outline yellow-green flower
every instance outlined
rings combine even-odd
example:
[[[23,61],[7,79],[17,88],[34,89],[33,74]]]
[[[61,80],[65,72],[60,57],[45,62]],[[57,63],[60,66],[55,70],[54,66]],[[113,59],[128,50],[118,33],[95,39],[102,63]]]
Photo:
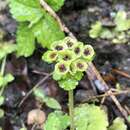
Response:
[[[85,45],[82,53],[83,58],[87,60],[88,61],[92,61],[93,58],[95,54],[93,47],[90,45]]]
[[[76,40],[69,37],[66,37],[64,40],[64,42],[66,45],[68,49],[74,48],[73,47],[77,41]]]
[[[58,41],[56,41],[51,44],[51,49],[53,50],[60,51],[66,49],[67,47],[65,44],[64,45],[62,40]]]
[[[57,60],[58,54],[58,52],[56,51],[48,51],[44,53],[42,57],[43,60],[49,63],[52,63]]]
[[[56,70],[58,74],[59,73],[63,75],[68,73],[69,71],[69,63],[67,62],[62,61],[58,63],[55,65],[55,72]]]
[[[62,50],[64,51],[60,51],[59,54],[58,60],[61,61],[61,60],[66,61],[71,61],[75,59],[76,57],[73,51],[69,50]]]
[[[75,53],[76,57],[81,57],[83,49],[83,43],[81,42],[76,42],[75,46],[72,48],[73,52]]]
[[[75,74],[77,72],[82,72],[86,71],[86,70],[88,67],[87,63],[84,61],[86,60],[80,59],[73,61],[71,65],[71,69],[70,73]]]

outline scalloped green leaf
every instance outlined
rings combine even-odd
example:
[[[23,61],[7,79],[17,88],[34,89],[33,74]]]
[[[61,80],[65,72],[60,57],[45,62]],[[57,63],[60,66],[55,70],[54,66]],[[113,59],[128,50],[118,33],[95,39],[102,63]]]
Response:
[[[0,109],[0,118],[4,117],[4,110],[2,109]]]
[[[7,74],[4,76],[0,75],[0,87],[6,86],[6,85],[14,80],[14,78],[11,74]]]
[[[59,26],[59,25],[54,18],[47,13],[45,13],[44,18],[40,20],[37,24],[32,27],[32,29],[34,33],[35,36],[40,44],[44,47],[50,48],[51,44],[55,41],[63,39],[65,37],[64,32],[62,32]]]
[[[30,26],[31,26],[35,23],[40,20],[40,19],[43,15],[42,8],[41,10],[40,4],[38,0],[10,0],[10,5],[9,3],[10,9],[10,11],[14,19],[15,18],[17,21],[22,22],[28,21],[30,22]]]
[[[0,43],[0,59],[4,58],[5,56],[15,51],[16,51],[17,47],[16,44],[8,43],[9,42],[5,43]]]
[[[110,130],[127,130],[127,126],[125,124],[123,119],[119,117],[117,118],[113,121],[113,124],[107,129]]]
[[[117,26],[116,25],[116,30],[119,31],[124,31],[129,29],[130,27],[130,19],[127,19],[127,15],[125,11],[119,11],[116,16],[115,18],[115,22]]]
[[[58,81],[60,87],[67,91],[75,89],[78,84],[78,81],[72,77],[68,77],[68,78]]]
[[[87,104],[83,104],[75,108],[74,112],[75,114],[74,119],[76,130],[107,130],[108,122],[107,115],[100,107],[96,106],[93,104],[91,105]]]
[[[44,125],[44,130],[64,130],[68,127],[69,123],[69,117],[66,113],[65,116],[62,112],[58,111],[57,111],[50,113]]]
[[[102,23],[99,21],[96,22],[96,23],[91,26],[91,31],[90,29],[89,34],[91,38],[95,38],[99,37],[102,30]]]
[[[28,29],[28,24],[24,23],[23,23],[19,25],[17,31],[17,40],[16,38],[17,44],[17,55],[19,56],[23,56],[27,57],[32,55],[35,49],[35,38],[33,33],[29,27]]]
[[[64,4],[65,0],[45,0],[53,9],[54,11],[58,11]]]

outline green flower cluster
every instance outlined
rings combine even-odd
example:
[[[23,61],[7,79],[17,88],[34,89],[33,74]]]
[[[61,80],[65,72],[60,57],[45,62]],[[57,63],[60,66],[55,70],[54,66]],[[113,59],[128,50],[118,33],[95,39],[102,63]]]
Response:
[[[66,90],[71,90],[75,88],[78,84],[78,81],[81,80],[82,76],[83,76],[83,72],[87,70],[88,66],[88,62],[90,62],[92,61],[95,54],[93,47],[90,45],[84,45],[83,43],[69,37],[66,37],[65,39],[58,41],[56,41],[51,45],[50,50],[49,50],[43,54],[42,59],[47,62],[50,63],[55,63],[55,68],[53,74],[53,79],[58,81],[60,87]]]

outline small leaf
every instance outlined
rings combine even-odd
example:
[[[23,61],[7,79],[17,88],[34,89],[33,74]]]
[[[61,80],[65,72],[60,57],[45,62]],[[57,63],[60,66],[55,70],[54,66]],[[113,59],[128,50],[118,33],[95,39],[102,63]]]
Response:
[[[13,17],[18,21],[21,22],[29,21],[30,22],[30,26],[31,26],[39,21],[40,19],[43,15],[42,8],[41,10],[40,4],[38,0],[10,0],[10,5],[9,3],[10,8],[10,12],[11,12]]]
[[[91,26],[91,31],[90,29],[89,34],[91,38],[95,38],[99,37],[102,30],[102,23],[98,21],[96,23]]]
[[[76,72],[76,74],[74,76],[75,79],[79,81],[81,80],[84,74],[81,72]]]
[[[53,98],[47,97],[45,100],[46,105],[51,108],[56,109],[61,109],[61,107],[57,100],[56,100]]]
[[[54,71],[53,74],[53,79],[57,81],[61,79],[62,77],[62,75],[56,71]]]
[[[0,76],[0,87],[6,86],[6,85],[14,80],[14,78],[11,74],[7,74],[3,77],[4,76]]]
[[[63,5],[65,0],[44,0],[54,9],[52,10],[58,11]]]
[[[3,105],[5,98],[2,96],[0,96],[0,106]]]
[[[33,92],[36,98],[40,99],[38,100],[43,100],[43,102],[46,96],[43,90],[39,88],[35,89],[34,88]]]
[[[127,130],[127,126],[125,124],[123,119],[119,117],[117,118],[113,121],[113,124],[107,129],[110,130]]]
[[[27,57],[32,55],[35,49],[35,38],[31,30],[32,29],[29,29],[27,24],[25,23],[23,23],[18,26],[17,35],[17,47],[18,45],[17,52],[18,56],[23,56]]]
[[[74,113],[75,111],[74,118],[76,130],[107,130],[108,122],[106,113],[99,107],[92,104],[92,105],[87,104],[83,104],[78,107],[76,107]]]
[[[125,11],[118,11],[118,12],[115,18],[115,22],[117,26],[116,25],[116,30],[119,31],[124,31],[129,29],[130,27],[130,20],[127,20],[127,15]]]
[[[114,35],[109,29],[104,28],[103,30],[102,28],[102,31],[100,35],[101,38],[106,39],[111,39],[115,36]]]
[[[75,89],[78,84],[78,81],[72,77],[68,77],[68,78],[58,81],[60,87],[63,88],[63,89],[68,91],[71,90]]]
[[[16,44],[8,43],[0,43],[0,59],[4,58],[4,57],[13,52],[16,51],[17,47]]]
[[[69,116],[67,114],[63,115],[63,113],[58,111],[50,113],[47,120],[44,125],[44,130],[64,130],[68,127],[69,123]]]
[[[41,103],[45,103],[48,107],[55,109],[61,109],[61,107],[57,100],[56,100],[53,98],[46,96],[44,91],[42,89],[38,88],[37,89],[33,89],[35,90],[33,91],[35,96]]]
[[[6,74],[4,77],[5,82],[8,83],[12,82],[14,79],[13,75],[11,74]]]
[[[32,29],[34,33],[35,36],[40,44],[44,47],[50,48],[51,44],[55,41],[60,40],[64,38],[64,34],[61,30],[58,23],[57,23],[55,19],[48,14],[49,13],[44,12],[44,18],[40,20],[37,24],[32,27]]]
[[[4,110],[2,109],[0,109],[0,117],[1,119],[4,115]]]

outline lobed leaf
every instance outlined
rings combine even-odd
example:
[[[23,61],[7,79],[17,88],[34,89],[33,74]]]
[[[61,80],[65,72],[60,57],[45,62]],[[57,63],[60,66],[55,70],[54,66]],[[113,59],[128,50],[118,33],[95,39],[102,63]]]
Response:
[[[15,18],[17,21],[22,22],[28,21],[30,22],[30,26],[34,25],[33,24],[38,22],[43,15],[42,8],[41,10],[40,4],[38,0],[10,0],[10,5],[9,3],[10,9],[10,11],[14,19]]]
[[[65,1],[66,0],[45,0],[53,9],[54,11],[58,11],[63,5]]]
[[[91,26],[91,31],[90,29],[89,34],[91,38],[95,38],[99,37],[102,30],[102,23],[99,21],[96,22],[96,23]]]
[[[6,86],[6,85],[14,80],[14,78],[11,74],[7,74],[4,76],[0,75],[0,87],[2,87]]]
[[[65,116],[62,112],[58,111],[56,111],[51,113],[50,113],[47,120],[44,125],[44,130],[63,130],[67,128],[69,124],[69,117],[66,113]]]
[[[84,104],[80,105],[81,106],[75,108],[75,116],[74,118],[76,130],[107,130],[108,122],[106,113],[99,107],[92,104],[93,105]]]
[[[127,126],[125,124],[123,119],[119,117],[117,118],[113,121],[113,124],[107,129],[110,130],[127,130]]]
[[[32,27],[32,30],[39,43],[44,47],[50,48],[51,44],[55,41],[63,39],[65,36],[63,32],[61,30],[58,23],[57,23],[53,17],[52,17],[47,13],[45,13],[44,16],[44,18],[40,20],[37,24]]]
[[[16,44],[8,43],[0,43],[0,60],[6,56],[7,55],[15,51],[16,51],[17,47]]]
[[[19,24],[17,31],[17,40],[16,38],[17,44],[17,52],[18,56],[23,56],[27,57],[32,55],[35,49],[35,38],[33,33],[29,27],[28,29],[28,24],[26,23],[23,23]]]
[[[119,11],[116,15],[115,20],[116,26],[117,24],[116,29],[118,31],[124,31],[129,29],[130,27],[130,19],[127,19],[127,15],[125,11]]]
[[[75,89],[78,84],[78,81],[72,77],[68,77],[68,78],[58,81],[60,87],[63,88],[63,89],[68,91],[71,90]]]

